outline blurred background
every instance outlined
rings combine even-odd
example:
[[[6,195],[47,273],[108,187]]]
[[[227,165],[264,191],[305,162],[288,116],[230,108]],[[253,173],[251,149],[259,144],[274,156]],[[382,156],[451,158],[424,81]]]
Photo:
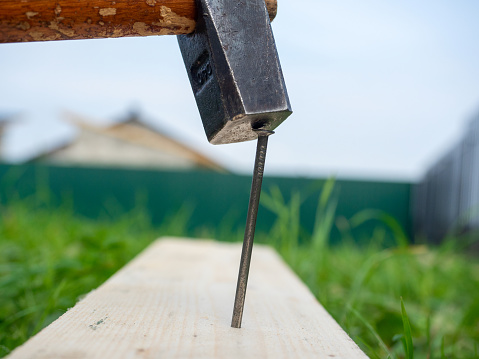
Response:
[[[431,1],[388,4],[379,1],[353,2],[303,1],[281,3],[273,28],[294,113],[279,129],[270,142],[266,172],[267,177],[287,177],[291,186],[283,191],[304,190],[304,183],[293,178],[322,179],[333,176],[347,182],[384,182],[391,188],[386,192],[358,192],[359,202],[343,214],[350,215],[362,207],[378,207],[390,210],[411,233],[413,216],[418,231],[437,240],[479,201],[478,181],[477,126],[473,122],[479,110],[479,43],[475,39],[479,26],[475,18],[479,6],[474,0],[457,3]],[[0,153],[3,164],[40,164],[63,174],[55,189],[56,193],[77,191],[89,207],[100,206],[108,197],[118,197],[122,207],[130,207],[132,194],[143,188],[145,193],[167,185],[163,183],[149,189],[139,170],[181,171],[185,187],[168,188],[167,193],[177,192],[178,199],[196,205],[205,201],[186,189],[195,176],[183,172],[200,170],[249,176],[252,170],[255,145],[251,142],[213,147],[207,142],[178,47],[175,36],[3,44],[0,48],[0,115],[2,132]],[[123,194],[107,192],[112,188],[101,188],[103,168],[136,170],[136,181],[117,185]],[[465,134],[476,131],[467,149],[458,149],[456,158],[442,164],[449,178],[437,169],[426,181],[427,174],[445,156],[464,141]],[[232,181],[214,175],[226,193],[237,193]],[[435,215],[426,208],[438,206],[430,200],[448,192],[448,197],[438,200],[445,209]],[[69,172],[76,181],[85,173],[84,188],[64,180]],[[414,184],[435,181],[432,177],[442,178],[443,184],[420,186],[416,196]],[[121,182],[124,177],[117,171],[108,182]],[[162,218],[167,207],[161,206],[154,212]],[[168,202],[170,210],[176,210],[180,203]],[[340,197],[345,202],[354,202],[349,195]],[[243,195],[247,196],[248,183],[245,178]],[[90,191],[98,194],[88,199],[84,196]],[[441,221],[440,229],[427,229]],[[11,171],[3,165],[4,176]],[[403,201],[396,202],[399,190]],[[87,169],[99,169],[86,175]]]
[[[408,335],[413,337],[416,358],[448,357],[479,358],[479,264],[477,257],[479,225],[479,62],[479,2],[434,0],[390,2],[378,1],[278,0],[278,14],[272,25],[294,114],[285,121],[270,139],[255,241],[272,244],[349,334],[371,358],[412,358],[411,350],[401,344]],[[207,142],[175,36],[0,44],[0,304],[0,357],[25,341],[111,275],[159,235],[206,237],[229,241],[242,241],[256,142],[214,146]],[[411,325],[408,332],[409,320],[400,298],[404,298]]]

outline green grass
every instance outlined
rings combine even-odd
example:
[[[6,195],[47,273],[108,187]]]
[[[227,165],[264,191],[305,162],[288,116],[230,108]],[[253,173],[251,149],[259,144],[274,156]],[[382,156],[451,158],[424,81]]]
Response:
[[[338,322],[371,358],[479,358],[479,259],[463,253],[458,247],[458,241],[449,240],[440,246],[409,245],[407,237],[395,220],[386,214],[371,210],[366,210],[349,219],[335,217],[334,181],[329,181],[323,189],[318,205],[315,229],[311,236],[303,232],[299,225],[301,197],[293,193],[289,201],[284,200],[279,190],[274,188],[262,195],[262,207],[274,212],[278,219],[269,234],[257,234],[257,241],[273,245]],[[113,222],[107,219],[95,221],[74,216],[68,207],[52,209],[37,200],[31,200],[0,207],[0,356],[4,355],[54,320],[92,289],[97,287],[153,240],[162,235],[192,235],[187,230],[188,212],[183,211],[165,221],[167,226],[153,227],[144,211],[138,209]],[[358,245],[352,235],[353,229],[368,220],[378,224],[372,236],[364,245]],[[232,241],[242,239],[242,233],[231,233],[226,227],[205,229],[193,234]],[[343,239],[339,245],[330,246],[329,241],[330,231],[335,226],[340,229]],[[394,236],[396,246],[383,248],[388,236]]]

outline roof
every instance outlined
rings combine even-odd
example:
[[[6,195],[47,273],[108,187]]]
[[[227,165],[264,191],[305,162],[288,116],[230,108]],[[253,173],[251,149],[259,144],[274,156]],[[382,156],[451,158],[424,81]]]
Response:
[[[223,172],[228,172],[223,166],[197,150],[192,146],[181,141],[155,121],[149,120],[135,112],[119,119],[98,121],[90,118],[70,113],[62,114],[62,121],[56,121],[55,125],[50,121],[48,129],[45,125],[45,121],[28,121],[27,118],[17,119],[6,124],[4,133],[2,137],[0,155],[4,162],[15,163],[23,163],[39,159],[50,162],[58,163],[106,165],[145,167],[189,168],[198,167]]]
[[[106,126],[96,126],[89,120],[77,115],[69,114],[67,119],[83,131],[94,133],[148,149],[166,153],[179,159],[186,160],[198,167],[202,167],[221,172],[227,172],[226,168],[216,162],[192,147],[174,138],[172,135],[166,134],[167,130],[162,130],[157,126],[152,126],[150,122],[135,114],[131,114],[127,117]]]

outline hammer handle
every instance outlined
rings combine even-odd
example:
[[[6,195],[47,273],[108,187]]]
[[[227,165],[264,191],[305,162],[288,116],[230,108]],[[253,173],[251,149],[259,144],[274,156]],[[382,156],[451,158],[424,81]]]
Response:
[[[160,35],[174,35],[185,34],[193,32],[195,27],[196,9],[195,0],[65,0],[0,0],[0,43],[99,38]],[[277,6],[276,0],[265,0],[271,21],[276,16]]]

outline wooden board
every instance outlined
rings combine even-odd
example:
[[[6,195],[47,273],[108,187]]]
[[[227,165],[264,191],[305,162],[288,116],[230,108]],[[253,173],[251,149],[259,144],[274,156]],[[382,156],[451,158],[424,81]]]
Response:
[[[200,240],[161,239],[157,241],[115,275],[49,326],[12,353],[8,358],[224,358],[248,359],[253,358],[368,358],[364,354],[322,307],[305,286],[271,248],[255,245],[247,294],[242,329],[232,329],[230,325],[241,246],[237,244],[231,244]]]

